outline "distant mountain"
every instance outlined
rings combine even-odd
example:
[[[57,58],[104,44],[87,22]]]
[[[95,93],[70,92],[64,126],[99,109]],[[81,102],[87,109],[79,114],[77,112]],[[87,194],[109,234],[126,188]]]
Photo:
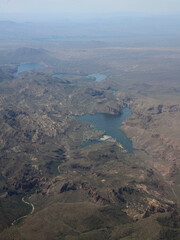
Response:
[[[19,24],[13,21],[0,21],[0,27],[1,27],[4,26],[2,27],[8,26],[12,26],[17,25]]]
[[[26,38],[26,30],[27,32],[25,25],[21,23],[17,23],[12,21],[0,21],[0,40],[10,40],[21,39]]]
[[[4,62],[6,62],[6,64],[18,64],[24,62],[39,62],[44,60],[49,54],[49,52],[48,51],[41,48],[37,49],[33,48],[29,48],[25,47],[23,48],[19,48],[14,50],[2,51],[0,57],[0,64]]]
[[[14,54],[17,58],[19,55],[19,57],[23,56],[24,57],[30,57],[35,56],[33,57],[41,56],[41,57],[48,54],[48,51],[44,49],[40,48],[39,49],[31,48],[23,47],[25,48],[19,48],[15,50],[12,54]]]

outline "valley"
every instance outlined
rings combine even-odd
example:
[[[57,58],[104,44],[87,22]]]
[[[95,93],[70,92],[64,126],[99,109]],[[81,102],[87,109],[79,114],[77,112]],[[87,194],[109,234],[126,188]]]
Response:
[[[179,215],[180,183],[180,121],[180,82],[179,77],[180,49],[169,46],[155,47],[139,45],[146,40],[145,36],[139,43],[138,38],[134,38],[134,45],[129,47],[132,38],[124,39],[93,39],[88,38],[74,41],[63,39],[56,39],[39,42],[39,40],[15,40],[4,43],[1,39],[0,43],[5,50],[1,50],[0,61],[0,193],[0,240],[39,240],[112,239],[138,239],[167,240],[170,233],[177,240],[180,235]],[[119,134],[123,135],[125,143],[119,138]],[[114,128],[109,133],[106,129]],[[123,116],[125,109],[129,111]],[[113,137],[106,139],[106,135]],[[97,121],[100,127],[96,127]],[[92,125],[95,120],[96,124]]]

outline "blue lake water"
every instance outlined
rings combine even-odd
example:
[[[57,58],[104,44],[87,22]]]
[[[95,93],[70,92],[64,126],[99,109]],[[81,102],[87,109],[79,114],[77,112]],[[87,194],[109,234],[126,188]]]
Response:
[[[95,74],[90,74],[85,77],[89,78],[93,78],[97,79],[94,81],[99,82],[100,82],[106,79],[108,77],[106,75],[98,73],[93,73]]]
[[[14,76],[18,76],[19,74],[20,73],[26,71],[37,69],[44,68],[44,66],[40,64],[36,63],[24,63],[19,65],[17,70],[14,74]]]
[[[81,76],[85,76],[86,78],[90,78],[95,79],[96,82],[100,82],[106,79],[107,77],[106,75],[98,73],[94,73],[94,74],[85,75],[81,75]],[[69,76],[69,77],[78,76],[79,74],[62,73],[58,73],[60,74],[55,74],[51,76],[60,78],[64,77]]]
[[[112,90],[112,93],[114,94],[119,90]]]
[[[57,74],[53,74],[52,77],[62,78],[63,77],[69,77],[67,76],[71,77],[76,76],[80,76],[77,74],[63,73],[59,73]]]
[[[131,110],[127,107],[126,106],[123,110],[123,113],[120,115],[103,114],[99,113],[95,114],[87,114],[82,116],[78,116],[77,118],[84,122],[91,124],[98,130],[104,131],[106,135],[110,136],[114,139],[115,139],[129,152],[133,152],[133,146],[132,141],[128,138],[127,137],[123,131],[119,128],[126,119],[132,115]],[[99,141],[97,140],[93,141],[87,141],[83,143],[82,147],[84,147],[94,143],[96,143]]]

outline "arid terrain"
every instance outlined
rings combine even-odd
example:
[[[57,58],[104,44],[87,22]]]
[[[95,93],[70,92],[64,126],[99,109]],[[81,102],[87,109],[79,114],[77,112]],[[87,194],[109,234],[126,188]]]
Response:
[[[147,39],[146,33],[139,31],[139,35],[129,36],[124,30],[123,37],[106,38],[106,32],[86,33],[85,39],[73,34],[69,40],[68,29],[64,32],[65,36],[51,38],[53,31],[47,36],[47,32],[42,30],[35,39],[28,35],[21,38],[19,34],[13,34],[11,23],[6,22],[10,33],[3,29],[0,44],[0,240],[40,240],[111,239],[136,240],[141,239],[160,240],[173,239],[178,240],[180,236],[180,217],[179,213],[180,201],[180,85],[179,73],[180,57],[179,35],[155,36]],[[96,140],[103,136],[104,132],[96,129],[90,124],[80,121],[76,116],[87,114],[104,113],[116,116],[123,113],[123,107],[130,107],[132,114],[120,127],[133,144],[134,151],[131,153],[126,150],[116,141],[102,141],[82,147],[83,143],[88,140]],[[15,74],[20,64],[37,63],[43,67]],[[99,82],[94,78],[87,75],[97,73],[108,76],[105,80]],[[60,73],[65,75],[61,77],[53,76]],[[82,29],[80,27],[77,34],[81,34]],[[11,39],[7,38],[11,32]],[[16,27],[21,32],[20,26]]]

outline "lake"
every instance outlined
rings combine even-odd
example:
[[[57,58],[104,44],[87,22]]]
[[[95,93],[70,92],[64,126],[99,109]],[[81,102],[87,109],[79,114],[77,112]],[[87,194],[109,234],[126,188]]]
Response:
[[[119,127],[123,125],[122,124],[126,119],[132,115],[132,114],[131,110],[127,107],[125,107],[121,115],[115,115],[98,113],[94,114],[87,114],[82,116],[78,116],[77,118],[82,121],[91,124],[98,130],[104,131],[106,135],[111,137],[121,144],[124,148],[126,150],[129,152],[133,152],[133,146],[132,142]],[[87,141],[83,143],[82,147],[88,146],[88,145],[96,143],[100,141],[104,141],[99,139],[100,140],[91,141]]]
[[[89,78],[93,78],[97,79],[94,81],[99,82],[100,82],[106,79],[108,77],[106,75],[98,73],[93,73],[95,74],[90,74],[85,77]]]
[[[90,78],[94,79],[94,77],[96,82],[100,82],[106,79],[107,77],[106,75],[98,73],[93,73],[95,74],[83,75],[79,75],[81,76],[85,76],[86,78]],[[64,77],[69,76],[69,77],[78,76],[78,74],[62,73],[58,73],[60,74],[55,74],[51,76],[54,77],[60,78]]]
[[[14,74],[14,76],[18,76],[19,74],[20,73],[26,71],[28,71],[36,69],[44,68],[44,66],[40,64],[36,63],[24,63],[19,65],[17,70]]]

